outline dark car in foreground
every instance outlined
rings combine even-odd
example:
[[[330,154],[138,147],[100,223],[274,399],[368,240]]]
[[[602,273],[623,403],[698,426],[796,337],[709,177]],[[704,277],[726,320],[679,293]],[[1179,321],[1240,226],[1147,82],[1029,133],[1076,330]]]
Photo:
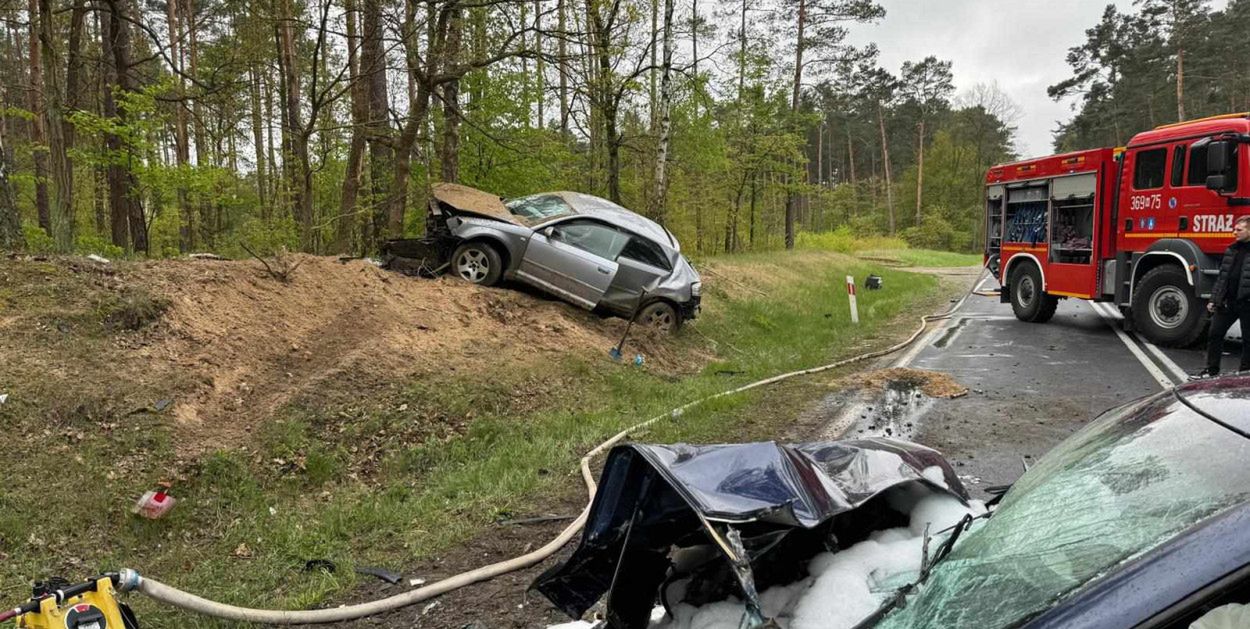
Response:
[[[921,486],[970,505],[950,466],[935,453],[914,444],[880,439],[792,445],[654,446],[619,448],[608,459],[582,543],[570,559],[537,579],[535,587],[575,619],[606,594],[607,627],[646,627],[655,605],[663,627],[919,628],[1075,628],[1190,627],[1202,629],[1250,626],[1250,376],[1232,376],[1187,384],[1108,410],[1049,452],[1010,487],[991,511],[971,509],[954,527],[936,526],[910,547],[916,556],[826,578],[841,553],[847,565],[865,562],[873,544],[898,534],[901,513],[890,493]],[[696,570],[683,573],[681,551],[708,548]],[[814,601],[828,612],[814,622],[804,612]],[[917,530],[917,507],[910,512],[912,531]]]
[[[969,533],[933,571],[918,593],[873,626],[882,628],[941,627],[1121,628],[1140,627],[1250,627],[1250,612],[1242,605],[1250,601],[1250,376],[1235,376],[1188,384],[1108,411],[1053,449],[1013,485],[991,517]]]

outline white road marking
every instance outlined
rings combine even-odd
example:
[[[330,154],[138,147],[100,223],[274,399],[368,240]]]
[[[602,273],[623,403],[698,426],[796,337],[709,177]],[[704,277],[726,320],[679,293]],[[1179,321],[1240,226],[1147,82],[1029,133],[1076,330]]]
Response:
[[[1160,385],[1164,389],[1170,389],[1179,383],[1173,381],[1168,375],[1163,372],[1121,328],[1118,321],[1112,316],[1097,306],[1098,304],[1091,302],[1087,302],[1098,316],[1105,321],[1123,343],[1148,372]]]
[[[1173,380],[1178,383],[1185,382],[1188,376],[1186,372],[1163,352],[1158,346],[1137,335],[1133,335],[1137,342],[1149,352],[1156,359],[1158,363]],[[1090,302],[1091,306],[1117,321],[1123,320],[1123,316],[1118,309],[1107,303]]]

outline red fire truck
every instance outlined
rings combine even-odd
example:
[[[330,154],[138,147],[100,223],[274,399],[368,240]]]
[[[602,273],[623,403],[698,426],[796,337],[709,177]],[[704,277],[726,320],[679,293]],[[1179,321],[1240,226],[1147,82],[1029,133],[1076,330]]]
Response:
[[[1156,344],[1185,347],[1199,339],[1207,326],[1206,303],[1217,275],[1221,254],[1231,242],[1234,219],[1250,212],[1250,151],[1239,147],[1250,142],[1250,114],[1240,113],[1162,126],[1133,136],[1127,147],[1095,149],[993,166],[986,175],[986,262],[1003,284],[1002,298],[1022,321],[1045,322],[1053,316],[1059,299],[1072,298],[1112,302],[1125,314],[1125,324]]]

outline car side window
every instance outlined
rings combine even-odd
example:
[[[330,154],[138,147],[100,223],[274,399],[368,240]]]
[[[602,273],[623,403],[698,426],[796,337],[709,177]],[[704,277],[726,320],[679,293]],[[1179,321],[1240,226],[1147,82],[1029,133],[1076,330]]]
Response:
[[[657,245],[644,239],[634,236],[629,241],[620,254],[623,257],[665,270],[671,270],[671,264]]]
[[[1164,175],[1167,157],[1167,148],[1154,149],[1139,151],[1136,155],[1135,160],[1133,184],[1133,188],[1139,190],[1159,188],[1164,184]]]
[[[615,260],[627,244],[629,236],[609,226],[593,221],[575,220],[556,224],[553,228],[551,239],[579,248],[607,260]]]

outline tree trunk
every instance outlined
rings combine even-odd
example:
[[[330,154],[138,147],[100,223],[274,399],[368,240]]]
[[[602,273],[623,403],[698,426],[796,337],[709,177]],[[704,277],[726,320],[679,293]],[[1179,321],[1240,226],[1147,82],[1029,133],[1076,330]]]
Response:
[[[562,137],[567,137],[569,130],[569,97],[567,52],[567,37],[566,0],[558,0],[557,10],[558,14],[557,18],[558,22],[557,28],[560,34],[557,44],[559,84],[560,112],[560,128]]]
[[[803,64],[805,27],[807,7],[807,0],[799,0],[799,5],[797,17],[797,36],[795,58],[794,81],[792,91],[792,113],[796,118],[799,111]],[[785,198],[785,248],[789,250],[794,248],[795,242],[795,227],[796,211],[793,187],[787,186]]]
[[[1178,121],[1186,121],[1186,114],[1184,102],[1184,54],[1185,52],[1183,48],[1178,48],[1177,52],[1176,67],[1176,91],[1177,111]]]
[[[534,9],[535,49],[537,53],[536,67],[538,128],[542,129],[546,127],[545,114],[545,65],[543,53],[542,20],[542,14],[540,0],[534,0]]]
[[[169,53],[178,87],[177,95],[180,99],[186,96],[185,80],[181,73],[182,67],[182,32],[180,19],[177,8],[180,3],[176,0],[168,0],[166,13],[169,44]],[[180,249],[185,252],[195,249],[195,225],[194,214],[186,188],[180,184],[176,188],[178,210],[181,218],[180,239]],[[180,170],[189,167],[189,143],[187,117],[185,101],[174,101],[175,117],[174,123],[175,149],[175,161]]]
[[[82,64],[82,36],[86,20],[87,8],[85,0],[74,0],[72,7],[70,29],[68,40],[66,68],[66,94],[65,113],[70,114],[78,110],[81,101],[83,89],[81,68]],[[64,142],[67,166],[65,199],[70,211],[74,212],[74,172],[73,163],[70,157],[76,146],[76,127],[66,118],[63,122]]]
[[[925,122],[922,116],[918,125],[917,170],[916,206],[915,225],[919,228],[922,218],[923,179],[924,171],[924,148]]]
[[[138,195],[138,183],[130,166],[134,160],[133,149],[115,134],[107,134],[105,138],[107,147],[111,153],[125,158],[125,164],[114,162],[108,166],[109,193],[111,210],[111,231],[114,244],[125,248],[128,244],[133,251],[147,253],[149,248],[146,219]],[[108,10],[107,26],[104,30],[106,64],[116,90],[122,93],[134,92],[134,85],[129,70],[131,65],[128,14],[127,0],[104,0]],[[124,128],[129,125],[129,112],[116,106],[112,89],[105,89],[105,117],[116,119],[118,125]]]
[[[444,132],[440,158],[442,179],[446,182],[455,183],[459,182],[459,153],[461,114],[459,103],[459,93],[460,79],[448,80],[442,87],[443,99]],[[462,31],[462,11],[456,10],[449,23],[445,52],[448,67],[458,66],[461,55]]]
[[[651,214],[657,222],[664,226],[667,222],[667,167],[671,128],[671,82],[673,47],[672,36],[672,23],[674,7],[674,0],[664,0],[663,37],[663,66],[660,87],[659,115],[660,131],[656,160],[655,181],[655,206]]]
[[[196,98],[191,101],[191,108],[196,146],[196,167],[215,165],[205,123],[205,115],[201,99]],[[199,53],[198,40],[199,29],[195,22],[195,9],[194,0],[181,0],[186,3],[182,11],[181,19],[186,25],[187,42],[184,50],[188,65],[187,70],[192,77],[198,77],[198,57]],[[201,239],[207,246],[212,246],[217,232],[216,223],[212,214],[212,205],[208,197],[200,198],[199,207]],[[180,0],[166,0],[170,2],[176,2]]]
[[[846,128],[847,150],[850,181],[852,192],[852,199],[850,215],[852,217],[857,216],[858,204],[858,191],[855,167],[854,150],[853,141],[849,123]]]
[[[389,210],[388,193],[388,184],[395,176],[395,160],[389,120],[389,102],[387,90],[385,55],[383,45],[382,0],[363,0],[361,56],[361,76],[364,81],[368,115],[365,133],[369,151],[372,215],[368,242],[375,250],[386,236]]]
[[[648,72],[649,85],[648,98],[648,128],[653,134],[659,125],[659,116],[657,94],[657,57],[658,47],[657,36],[659,32],[659,6],[660,0],[650,0],[650,37],[649,44],[651,68]]]
[[[335,250],[344,253],[350,251],[352,227],[355,223],[356,205],[361,178],[365,145],[365,127],[368,117],[368,106],[365,86],[361,79],[358,51],[360,44],[357,28],[355,0],[345,0],[348,64],[350,87],[349,91],[352,125],[351,136],[340,203],[340,209],[335,238]]]
[[[878,102],[878,118],[881,141],[883,167],[885,178],[885,187],[890,235],[896,234],[896,222],[892,191],[892,182],[889,157],[888,152],[888,145],[884,120],[884,107]]]
[[[6,147],[6,127],[0,118],[0,250],[15,250],[22,249],[25,245],[16,198],[8,177],[10,163]]]
[[[51,0],[39,0],[41,52],[41,63],[45,78],[44,97],[50,173],[52,180],[50,206],[51,231],[57,250],[67,252],[72,250],[74,241],[74,218],[70,201],[69,161],[66,149],[63,123],[64,117],[59,67],[56,45],[59,40],[55,37],[51,5]]]
[[[269,202],[267,176],[267,160],[264,118],[267,113],[262,110],[261,83],[257,65],[254,64],[249,70],[251,117],[252,132],[255,151],[255,166],[258,200],[261,207],[262,218],[267,215]]]
[[[39,30],[39,13],[38,0],[29,0],[28,7],[29,30],[28,34],[29,74],[30,81],[29,104],[33,116],[30,127],[31,131],[32,153],[35,181],[35,200],[38,224],[47,234],[52,235],[52,229],[47,185],[48,177],[48,156],[43,95],[45,91],[42,68],[42,59]]]
[[[752,174],[751,185],[751,191],[749,209],[749,228],[748,241],[751,249],[754,249],[756,238],[756,219],[758,172]]]
[[[691,34],[692,42],[692,74],[693,80],[692,103],[693,117],[697,120],[699,117],[699,97],[701,90],[698,67],[699,66],[698,35],[699,18],[698,9],[698,0],[692,0]]]
[[[307,251],[312,249],[312,178],[309,153],[309,135],[302,120],[300,104],[301,80],[296,53],[295,33],[292,24],[295,18],[291,0],[281,0],[282,14],[279,26],[279,63],[284,86],[284,98],[286,125],[284,133],[290,152],[288,156],[287,170],[292,196],[292,214],[299,228],[302,248]]]

